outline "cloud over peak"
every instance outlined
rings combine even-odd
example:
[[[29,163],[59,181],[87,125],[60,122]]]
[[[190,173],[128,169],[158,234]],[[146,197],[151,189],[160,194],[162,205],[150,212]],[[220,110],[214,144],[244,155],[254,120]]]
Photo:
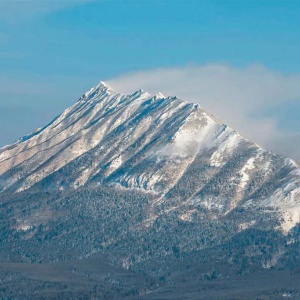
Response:
[[[294,148],[300,145],[300,114],[288,113],[290,107],[300,106],[300,74],[285,75],[268,69],[261,65],[252,65],[246,68],[238,68],[224,64],[209,64],[202,66],[190,66],[174,68],[166,68],[128,74],[109,80],[108,83],[114,88],[122,92],[129,93],[139,88],[146,90],[154,94],[159,90],[166,95],[174,95],[197,103],[227,124],[238,131],[246,137],[269,149],[300,161],[300,151]],[[290,118],[295,118],[294,126],[286,127],[281,125]],[[280,110],[284,107],[287,113],[283,115]],[[290,149],[285,145],[295,145]]]

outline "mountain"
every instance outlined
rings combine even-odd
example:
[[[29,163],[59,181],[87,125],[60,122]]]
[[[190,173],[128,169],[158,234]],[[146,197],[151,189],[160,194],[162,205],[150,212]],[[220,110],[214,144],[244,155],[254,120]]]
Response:
[[[223,276],[207,271],[207,265],[216,260],[217,264],[230,264],[240,273],[253,268],[294,268],[298,264],[300,237],[300,167],[293,161],[263,149],[220,122],[198,105],[173,97],[166,97],[160,93],[155,95],[139,90],[130,95],[115,92],[107,84],[100,82],[50,123],[0,150],[0,212],[1,216],[0,247],[0,261],[7,263],[45,263],[86,258],[97,255],[106,255],[118,274],[128,270],[150,276],[152,280],[141,278],[143,291],[155,289],[155,285],[167,285],[184,274],[197,266],[203,268],[201,278],[218,278]]]
[[[225,214],[237,207],[254,206],[278,211],[283,220],[281,227],[287,231],[299,222],[300,204],[300,169],[292,160],[281,157],[263,149],[254,143],[249,141],[227,126],[220,123],[198,105],[173,97],[165,97],[160,93],[153,96],[141,90],[129,95],[115,93],[106,83],[101,82],[86,93],[72,106],[46,126],[22,138],[15,143],[0,149],[0,188],[2,193],[15,193],[31,188],[35,190],[57,190],[75,189],[81,186],[113,185],[121,188],[138,190],[155,194],[158,202],[164,201],[172,209],[176,209],[178,205],[198,205],[218,213]],[[182,218],[188,220],[193,212],[187,212]]]

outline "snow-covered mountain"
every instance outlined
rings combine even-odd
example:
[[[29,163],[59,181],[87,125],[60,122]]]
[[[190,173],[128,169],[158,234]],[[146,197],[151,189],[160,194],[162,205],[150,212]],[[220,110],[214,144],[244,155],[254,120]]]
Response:
[[[256,144],[246,139],[229,127],[220,123],[198,105],[173,97],[166,97],[160,93],[155,95],[139,90],[130,95],[126,95],[113,91],[106,83],[101,82],[84,94],[77,102],[46,126],[20,139],[13,144],[0,149],[0,191],[4,194],[24,191],[55,190],[73,190],[82,186],[94,188],[105,185],[123,189],[131,189],[152,194],[154,198],[148,220],[150,225],[157,217],[156,206],[163,203],[166,211],[175,211],[179,208],[186,207],[186,211],[179,216],[182,221],[189,222],[193,217],[196,207],[205,209],[216,216],[225,215],[237,208],[257,208],[277,215],[281,230],[287,232],[300,221],[300,170],[298,165],[293,161],[263,149]],[[246,228],[256,223],[255,219],[248,224],[241,224],[241,228]]]

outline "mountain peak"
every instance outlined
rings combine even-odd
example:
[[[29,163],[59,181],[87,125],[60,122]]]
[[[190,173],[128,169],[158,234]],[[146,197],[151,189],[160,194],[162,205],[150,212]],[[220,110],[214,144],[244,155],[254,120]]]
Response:
[[[108,84],[103,81],[100,81],[100,82],[89,90],[84,94],[83,95],[80,99],[81,100],[87,100],[93,98],[97,93],[97,95],[103,93],[111,94],[115,92],[114,91]]]
[[[165,95],[160,92],[159,92],[155,94],[155,97],[159,99],[161,99],[165,98]]]
[[[100,86],[98,87],[102,86],[103,87],[110,88],[110,87],[106,82],[102,81],[100,81],[97,86]]]

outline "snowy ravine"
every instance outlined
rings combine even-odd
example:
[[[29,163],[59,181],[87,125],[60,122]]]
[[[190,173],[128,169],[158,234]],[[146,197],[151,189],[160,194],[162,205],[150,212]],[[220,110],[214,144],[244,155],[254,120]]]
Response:
[[[153,96],[141,89],[128,96],[114,91],[104,83],[100,83],[84,94],[77,102],[46,126],[20,139],[13,144],[0,149],[0,193],[17,193],[28,189],[35,190],[61,190],[76,189],[82,186],[93,187],[108,185],[126,189],[134,189],[155,195],[154,206],[165,202],[170,212],[184,206],[202,207],[217,215],[226,215],[235,208],[259,208],[276,214],[282,230],[286,233],[300,221],[300,169],[295,162],[263,149],[256,144],[244,138],[228,126],[219,123],[198,105],[173,97],[166,97],[160,93]],[[187,211],[180,219],[189,222],[192,212]],[[152,219],[156,216],[153,211]]]

